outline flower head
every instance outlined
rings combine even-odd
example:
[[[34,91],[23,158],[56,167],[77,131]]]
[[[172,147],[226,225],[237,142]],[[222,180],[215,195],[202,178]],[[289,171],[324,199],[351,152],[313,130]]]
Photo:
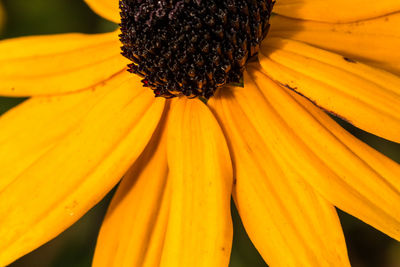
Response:
[[[260,43],[267,34],[269,27],[269,19],[273,5],[272,0],[254,1],[239,0],[233,1],[133,1],[120,1],[121,15],[121,38],[123,55],[134,62],[129,65],[129,71],[144,77],[143,83],[154,90],[156,96],[172,97],[182,95],[190,97],[202,96],[207,99],[213,95],[216,89],[230,82],[239,82],[243,74],[245,63],[258,52]]]
[[[395,142],[400,142],[400,60],[397,50],[400,40],[400,4],[394,0],[370,1],[367,6],[364,0],[341,1],[279,0],[268,23],[271,1],[211,1],[211,6],[200,0],[140,1],[121,0],[122,22],[117,0],[85,0],[99,14],[121,25],[121,32],[92,35],[72,34],[18,38],[0,42],[0,94],[8,96],[28,96],[32,97],[0,118],[0,265],[6,265],[56,236],[77,220],[123,178],[113,199],[99,235],[93,266],[228,266],[232,240],[230,200],[232,194],[248,235],[267,263],[272,266],[315,266],[332,265],[349,266],[345,242],[335,206],[357,217],[395,239],[400,239],[400,166],[354,137],[338,125],[326,112],[336,114],[360,128]],[[209,48],[231,64],[231,70],[219,75],[221,68],[214,57],[206,58],[184,40],[178,42],[180,50],[173,54],[173,44],[181,35],[172,35],[165,29],[178,31],[177,20],[184,30],[200,22],[203,38],[210,31]],[[206,69],[196,68],[194,76],[184,61],[173,73],[174,65],[186,53],[189,63],[195,63],[199,54],[212,69],[211,79]],[[235,44],[229,28],[235,29],[235,15],[240,25],[250,25],[250,34],[239,32]],[[243,62],[229,60],[231,46],[237,45],[234,55],[245,42]],[[234,86],[230,83],[243,73],[244,86]],[[241,11],[245,3],[249,6],[249,24]],[[230,25],[221,30],[226,39],[218,38],[218,25]],[[181,96],[204,96],[208,102]],[[268,37],[261,43],[266,32],[269,22],[271,27]],[[207,25],[213,18],[220,21],[213,26]],[[183,37],[192,39],[198,35],[194,32]],[[224,12],[222,7],[232,7],[233,12]],[[159,95],[173,98],[155,98],[152,91]],[[213,15],[212,2],[218,7]],[[121,38],[124,56],[120,55]]]

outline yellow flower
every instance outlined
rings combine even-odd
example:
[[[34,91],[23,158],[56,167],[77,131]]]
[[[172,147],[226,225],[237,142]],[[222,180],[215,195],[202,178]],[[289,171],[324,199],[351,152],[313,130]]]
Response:
[[[7,96],[31,96],[31,98],[2,116],[0,122],[0,265],[8,264],[58,235],[82,216],[124,177],[109,208],[98,239],[93,266],[228,266],[232,237],[230,198],[232,194],[247,232],[266,262],[272,266],[349,266],[345,243],[335,206],[355,216],[400,241],[400,166],[360,141],[340,127],[324,111],[338,115],[358,127],[392,141],[400,143],[400,2],[396,0],[369,1],[361,0],[278,0],[275,6],[270,31],[259,52],[259,62],[249,63],[244,73],[244,87],[223,87],[205,104],[197,99],[176,98],[172,99],[154,98],[151,90],[143,88],[139,78],[126,72],[127,60],[120,55],[120,43],[116,33],[91,35],[75,34],[29,37],[3,41],[0,45],[0,94]],[[118,0],[86,0],[91,7],[102,16],[117,23],[119,19]]]

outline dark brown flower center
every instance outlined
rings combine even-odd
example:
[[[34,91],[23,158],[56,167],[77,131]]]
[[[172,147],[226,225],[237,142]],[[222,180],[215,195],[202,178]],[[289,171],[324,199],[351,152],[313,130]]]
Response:
[[[203,97],[207,99],[213,95],[217,88],[229,83],[240,81],[246,61],[256,54],[262,41],[268,32],[269,26],[269,19],[273,4],[273,0],[120,0],[121,18],[121,29],[122,55],[131,60],[132,64],[128,65],[129,71],[143,77],[143,85],[152,88],[156,96],[171,97],[182,95],[189,97]]]

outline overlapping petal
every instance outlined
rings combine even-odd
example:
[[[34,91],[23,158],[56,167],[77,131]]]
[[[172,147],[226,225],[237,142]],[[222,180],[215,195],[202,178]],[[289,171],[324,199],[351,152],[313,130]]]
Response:
[[[355,216],[399,241],[400,237],[400,209],[397,204],[400,200],[400,166],[358,140],[342,129],[324,113],[304,99],[277,85],[258,70],[254,69],[245,78],[254,80],[259,88],[252,88],[246,85],[246,94],[235,94],[241,109],[249,119],[262,137],[267,147],[273,152],[273,156],[280,166],[284,166],[287,173],[293,173],[301,177],[331,203],[343,210]],[[269,123],[261,123],[265,120]]]
[[[120,54],[120,44],[116,32],[111,33],[90,35],[80,34],[66,34],[42,36],[26,37],[11,39],[0,42],[0,95],[7,96],[23,96],[50,95],[86,89],[94,86],[105,81],[126,68],[127,62]]]
[[[385,138],[400,143],[400,77],[384,71],[360,63],[333,53],[328,52],[299,42],[286,39],[271,38],[261,47],[260,61],[264,71],[273,79],[279,83],[305,96],[322,108],[343,118],[358,127]]]
[[[336,23],[351,22],[380,17],[391,13],[400,12],[400,2],[396,0],[383,0],[379,1],[371,0],[350,0],[352,1],[344,0],[278,0],[274,8],[274,12],[284,16],[304,20],[309,20],[325,22],[332,22]]]
[[[86,99],[92,98],[81,95],[73,95],[78,99],[66,98],[53,98],[33,99],[22,107],[26,112],[19,112],[18,107],[8,115],[4,115],[0,122],[3,135],[2,142],[9,143],[15,155],[18,151],[22,162],[17,172],[3,173],[2,180],[7,181],[0,192],[0,265],[6,265],[17,258],[43,244],[63,231],[78,219],[104,196],[118,181],[140,154],[150,139],[158,123],[164,108],[164,99],[155,99],[150,91],[142,89],[137,77],[132,76],[118,85],[104,85],[103,92],[92,92],[93,99],[88,100],[88,107],[83,107]],[[38,128],[32,123],[26,125],[20,124],[20,130],[28,131],[14,135],[8,134],[16,131],[16,121],[23,122],[27,111],[33,111],[31,118],[37,118]],[[8,161],[6,153],[0,157],[1,164]],[[58,122],[60,114],[67,121],[66,125]],[[63,116],[63,109],[72,114]],[[40,114],[42,114],[45,123],[41,122]],[[57,104],[62,108],[56,109]],[[40,101],[44,105],[37,105]]]
[[[119,23],[120,21],[118,0],[85,0],[85,1],[91,8],[93,10],[98,14],[104,18],[116,23]]]
[[[232,240],[232,227],[230,211],[230,200],[232,185],[232,172],[231,161],[225,139],[217,122],[206,106],[199,100],[182,99],[174,100],[171,107],[171,113],[168,119],[168,133],[167,148],[169,171],[169,181],[172,191],[170,212],[161,262],[161,266],[228,266]]]
[[[117,76],[112,82],[108,82],[103,86],[96,87],[94,91],[90,90],[79,93],[73,94],[50,97],[35,97],[28,100],[11,110],[1,117],[0,122],[0,142],[1,146],[0,155],[0,178],[0,191],[2,190],[16,178],[22,172],[56,144],[68,135],[73,128],[78,126],[81,122],[84,115],[88,112],[105,96],[107,88],[117,87],[122,83],[130,79],[125,73]]]
[[[158,132],[136,163],[124,177],[111,203],[99,235],[93,263],[94,267],[107,266],[159,266],[163,247],[169,211],[171,194],[171,190],[166,188],[168,171],[166,148],[166,132],[162,133],[164,129],[160,127]],[[164,137],[160,140],[161,133]]]
[[[106,194],[140,155],[151,138],[163,112],[165,99],[154,100],[151,93],[143,90],[138,79],[122,73],[127,63],[119,53],[119,44],[116,33],[89,36],[77,34],[22,38],[1,42],[0,47],[0,94],[10,96],[37,96],[63,94],[56,97],[35,97],[0,118],[0,178],[0,265],[5,265],[54,237],[74,222]],[[277,266],[294,266],[349,265],[344,240],[333,204],[354,215],[400,241],[400,166],[351,136],[313,104],[290,90],[278,86],[253,65],[245,75],[245,87],[222,92],[209,102],[224,128],[231,149],[237,183],[234,193],[237,205],[249,235],[268,263]],[[94,266],[228,266],[232,234],[229,208],[233,174],[229,152],[219,125],[204,104],[196,100],[174,99],[168,121],[166,141],[156,136],[122,182],[112,203],[99,237]],[[280,0],[276,5],[277,16],[273,18],[271,35],[288,39],[272,38],[261,49],[261,65],[267,74],[282,85],[307,97],[325,110],[333,112],[357,126],[396,142],[400,142],[400,77],[353,61],[358,60],[400,74],[400,67],[396,49],[399,44],[400,2],[393,0],[376,1],[314,0]],[[93,10],[105,18],[118,23],[118,0],[85,0]],[[297,40],[341,54],[335,54],[289,39]],[[344,12],[328,12],[336,5]],[[378,32],[380,38],[371,38]],[[64,93],[82,91],[71,95]]]
[[[247,232],[258,250],[270,266],[349,266],[344,238],[341,229],[339,220],[333,206],[324,199],[296,173],[274,158],[274,151],[268,143],[280,141],[270,138],[269,132],[264,132],[263,128],[275,127],[274,123],[268,119],[271,114],[263,112],[266,102],[254,86],[250,85],[252,81],[246,77],[245,82],[245,88],[231,88],[231,91],[221,90],[219,95],[209,101],[223,127],[233,153],[235,174],[237,181],[234,191],[236,204]],[[260,113],[255,116],[249,112]],[[260,121],[259,115],[264,116]]]
[[[397,48],[400,47],[400,11],[376,18],[364,21],[348,23],[325,23],[293,19],[277,15],[271,18],[271,29],[268,37],[279,37],[301,41],[339,54],[362,62],[385,69],[396,74],[400,75],[400,55]]]

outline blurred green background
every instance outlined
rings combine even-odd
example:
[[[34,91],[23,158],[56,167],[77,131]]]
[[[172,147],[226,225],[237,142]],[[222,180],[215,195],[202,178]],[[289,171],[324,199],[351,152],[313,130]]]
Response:
[[[6,17],[6,22],[0,35],[1,39],[27,35],[48,34],[71,32],[78,32],[91,33],[106,32],[115,29],[115,25],[100,18],[90,10],[82,0],[3,0]],[[113,192],[111,192],[104,200],[90,211],[78,222],[55,239],[44,245],[40,248],[10,265],[14,267],[78,267],[90,266],[98,231]],[[400,244],[367,225],[344,213],[339,212],[347,241],[350,259],[354,267],[364,266],[371,267],[400,267]],[[267,266],[263,261],[248,239],[235,209],[233,215],[235,227],[234,241],[230,267],[252,267]],[[389,142],[368,134],[341,121],[342,125],[356,136],[387,155],[400,163],[400,145]],[[22,101],[24,99],[0,98],[0,114]]]

